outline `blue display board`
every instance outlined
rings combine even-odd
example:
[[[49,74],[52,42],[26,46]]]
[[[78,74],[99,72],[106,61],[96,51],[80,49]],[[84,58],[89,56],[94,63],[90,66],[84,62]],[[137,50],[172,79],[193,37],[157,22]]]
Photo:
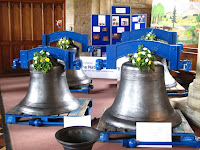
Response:
[[[112,6],[112,14],[131,14],[131,8],[128,6]]]
[[[121,42],[122,36],[122,32],[140,29],[142,28],[146,28],[146,21],[147,17],[146,14],[132,14],[131,16],[131,8],[128,6],[112,6],[112,15],[92,15],[92,24],[92,34],[91,38],[92,44],[96,48],[94,52],[93,51],[93,56],[105,56],[106,54],[106,45],[117,44],[115,43]]]
[[[131,16],[131,30],[135,30],[139,29],[146,28],[146,24],[147,16],[146,14],[135,14]]]
[[[122,32],[129,31],[130,31],[131,24],[130,11],[131,10],[130,7],[120,6],[112,6],[112,10],[111,23],[112,28],[111,37],[112,38],[111,43],[113,44],[117,44],[115,43],[121,42],[122,34]]]
[[[111,44],[110,39],[110,15],[92,15],[92,45],[109,45]]]

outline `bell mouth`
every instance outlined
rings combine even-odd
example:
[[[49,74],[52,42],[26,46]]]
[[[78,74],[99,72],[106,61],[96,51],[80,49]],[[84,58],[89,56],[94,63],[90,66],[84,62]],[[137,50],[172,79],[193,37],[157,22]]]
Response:
[[[79,126],[72,126],[74,127],[63,128],[57,131],[55,135],[56,140],[63,145],[67,147],[67,146],[72,147],[81,147],[79,148],[90,145],[92,146],[99,138],[100,136],[100,131],[99,131],[96,129],[91,127]]]

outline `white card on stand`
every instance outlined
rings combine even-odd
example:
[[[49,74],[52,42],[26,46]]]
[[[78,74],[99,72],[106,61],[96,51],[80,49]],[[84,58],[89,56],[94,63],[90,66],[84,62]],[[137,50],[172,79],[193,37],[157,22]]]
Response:
[[[172,142],[172,127],[171,123],[151,122],[137,122],[136,125],[136,140],[142,142]],[[138,147],[163,147],[172,148],[172,145],[138,145]]]
[[[72,117],[64,116],[64,127],[79,126],[84,126],[91,127],[91,116],[89,115],[85,116],[77,117]]]

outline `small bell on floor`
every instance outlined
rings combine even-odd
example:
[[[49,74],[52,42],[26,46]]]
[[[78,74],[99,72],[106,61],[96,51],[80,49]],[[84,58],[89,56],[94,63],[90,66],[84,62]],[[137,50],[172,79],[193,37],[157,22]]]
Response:
[[[72,95],[69,89],[67,82],[65,69],[63,65],[59,64],[58,65],[51,68],[51,70],[46,73],[43,73],[34,69],[33,67],[30,67],[30,79],[29,88],[27,93],[25,97],[18,105],[18,110],[26,114],[33,115],[53,115],[65,113],[70,112],[78,108],[79,107],[79,103],[77,99]]]
[[[179,114],[174,110],[170,104],[165,87],[164,78],[164,69],[163,65],[159,63],[159,64],[155,66],[155,71],[151,70],[148,72],[145,68],[141,71],[135,66],[131,62],[127,62],[122,65],[120,85],[118,91],[117,95],[114,102],[111,107],[106,110],[101,118],[105,122],[116,127],[121,128],[132,130],[136,130],[135,129],[136,122],[171,122],[173,127],[178,126],[181,122],[181,118]]]

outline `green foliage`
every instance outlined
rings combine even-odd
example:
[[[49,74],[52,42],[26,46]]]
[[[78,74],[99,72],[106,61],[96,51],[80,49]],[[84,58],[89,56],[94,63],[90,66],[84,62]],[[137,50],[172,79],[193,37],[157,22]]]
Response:
[[[200,13],[197,17],[196,15],[196,20],[198,23],[199,25],[200,19]]]
[[[65,36],[64,38],[62,38],[58,41],[57,46],[58,47],[63,49],[67,49],[72,47],[73,44],[72,39],[71,41],[68,37],[67,40]]]
[[[153,29],[152,31],[148,33],[144,36],[141,37],[141,39],[150,40],[156,40],[156,36],[157,35],[153,34]]]
[[[130,55],[129,56],[129,60],[131,60],[133,64],[137,66],[138,67],[141,72],[143,68],[146,68],[148,71],[148,73],[150,69],[155,70],[155,61],[156,59],[152,52],[147,48],[142,45],[141,44],[138,48],[137,53],[136,52],[133,56],[132,54]]]
[[[57,65],[56,60],[51,58],[49,53],[44,51],[44,50],[39,51],[41,52],[36,52],[32,55],[34,55],[33,60],[33,65],[34,69],[42,72],[45,73],[50,70],[52,66],[56,66]]]
[[[176,7],[174,7],[172,19],[173,26],[174,28],[174,23],[176,23]]]
[[[195,43],[196,43],[198,39],[198,33],[196,32],[196,28],[200,27],[199,26],[198,24],[195,28],[195,26],[190,27],[189,29],[185,30],[184,35],[186,35],[188,39],[189,39],[193,40],[190,42]]]
[[[156,17],[160,16],[164,16],[165,14],[165,10],[162,4],[160,3],[156,4],[158,5],[153,5],[152,10],[152,15]]]

